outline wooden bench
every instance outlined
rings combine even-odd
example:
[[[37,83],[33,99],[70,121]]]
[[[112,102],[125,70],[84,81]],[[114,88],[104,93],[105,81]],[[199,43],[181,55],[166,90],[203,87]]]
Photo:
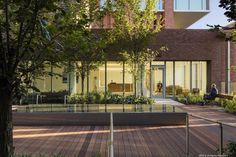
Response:
[[[204,102],[201,104],[203,105],[207,103],[207,102],[211,102],[215,100],[215,98],[221,98],[222,99],[233,100],[233,97],[235,96],[224,94],[225,93],[221,93],[219,94],[214,98],[210,99],[204,99]],[[205,98],[205,95],[204,96]]]
[[[207,103],[208,102],[214,101],[216,97],[217,98],[231,100],[233,100],[234,96],[225,94],[223,93],[219,93],[221,94],[217,94],[217,96],[211,99],[204,99],[203,105]],[[205,95],[204,96],[205,98]]]
[[[234,96],[231,95],[227,95],[227,94],[221,93],[216,96],[215,98],[212,99],[211,100],[215,100],[215,98],[229,99],[228,100],[232,100]],[[205,94],[204,97],[205,97]],[[210,99],[209,99],[210,100]]]
[[[216,97],[225,99],[232,100],[234,96],[221,93],[216,96]]]

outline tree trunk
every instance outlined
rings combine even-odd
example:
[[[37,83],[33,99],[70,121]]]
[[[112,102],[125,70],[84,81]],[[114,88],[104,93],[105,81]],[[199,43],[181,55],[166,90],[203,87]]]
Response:
[[[85,74],[85,70],[83,65],[82,64],[81,78],[81,94],[84,95],[84,86]]]
[[[84,95],[84,83],[85,77],[82,73],[81,75],[81,95]]]
[[[134,63],[134,94],[136,98],[137,96],[137,65],[138,64]]]
[[[0,79],[0,157],[12,157],[13,155],[13,134],[12,115],[12,106],[11,102],[12,96],[11,88],[7,80],[8,79]]]
[[[90,73],[89,75],[89,70],[87,70],[87,95],[89,92],[89,77]]]
[[[145,66],[141,65],[140,66],[140,91],[142,97],[143,95],[143,67]]]

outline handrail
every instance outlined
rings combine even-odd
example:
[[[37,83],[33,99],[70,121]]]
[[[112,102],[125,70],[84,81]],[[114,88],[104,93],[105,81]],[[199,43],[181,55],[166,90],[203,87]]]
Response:
[[[219,124],[219,154],[222,155],[223,155],[223,134],[224,136],[223,131],[223,125],[230,127],[236,128],[236,126],[229,124],[219,121],[214,120],[200,116],[195,115],[191,114],[187,114],[186,117],[186,157],[190,156],[189,155],[189,116],[190,116],[201,119],[205,120],[210,122]]]
[[[214,120],[200,116],[195,115],[191,114],[187,114],[190,116],[201,119],[211,122],[220,124],[231,127],[236,128],[236,125],[233,125],[226,123],[220,121]]]
[[[190,115],[186,114],[186,157],[189,157],[190,153],[190,149],[189,144],[190,146],[190,141],[189,138],[190,140],[189,136],[190,138],[189,133],[189,116]]]
[[[114,139],[113,132],[113,114],[111,111],[110,116],[110,139],[108,149],[109,149],[108,152],[108,157],[114,157],[114,150],[113,143]]]

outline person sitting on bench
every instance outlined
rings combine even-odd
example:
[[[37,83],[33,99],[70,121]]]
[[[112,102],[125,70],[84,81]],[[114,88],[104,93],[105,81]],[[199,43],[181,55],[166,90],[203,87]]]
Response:
[[[212,84],[211,87],[211,89],[210,94],[205,94],[203,100],[204,98],[204,102],[206,102],[206,100],[213,100],[217,97],[218,93],[218,89],[216,88],[216,84]]]

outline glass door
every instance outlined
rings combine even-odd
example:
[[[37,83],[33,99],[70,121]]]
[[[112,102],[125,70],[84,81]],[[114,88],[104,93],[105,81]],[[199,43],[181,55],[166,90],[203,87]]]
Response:
[[[152,65],[151,68],[151,77],[150,75],[151,80],[150,83],[151,83],[150,87],[151,87],[150,89],[151,97],[164,98],[166,97],[166,93],[165,91],[166,87],[165,70],[165,65]]]

